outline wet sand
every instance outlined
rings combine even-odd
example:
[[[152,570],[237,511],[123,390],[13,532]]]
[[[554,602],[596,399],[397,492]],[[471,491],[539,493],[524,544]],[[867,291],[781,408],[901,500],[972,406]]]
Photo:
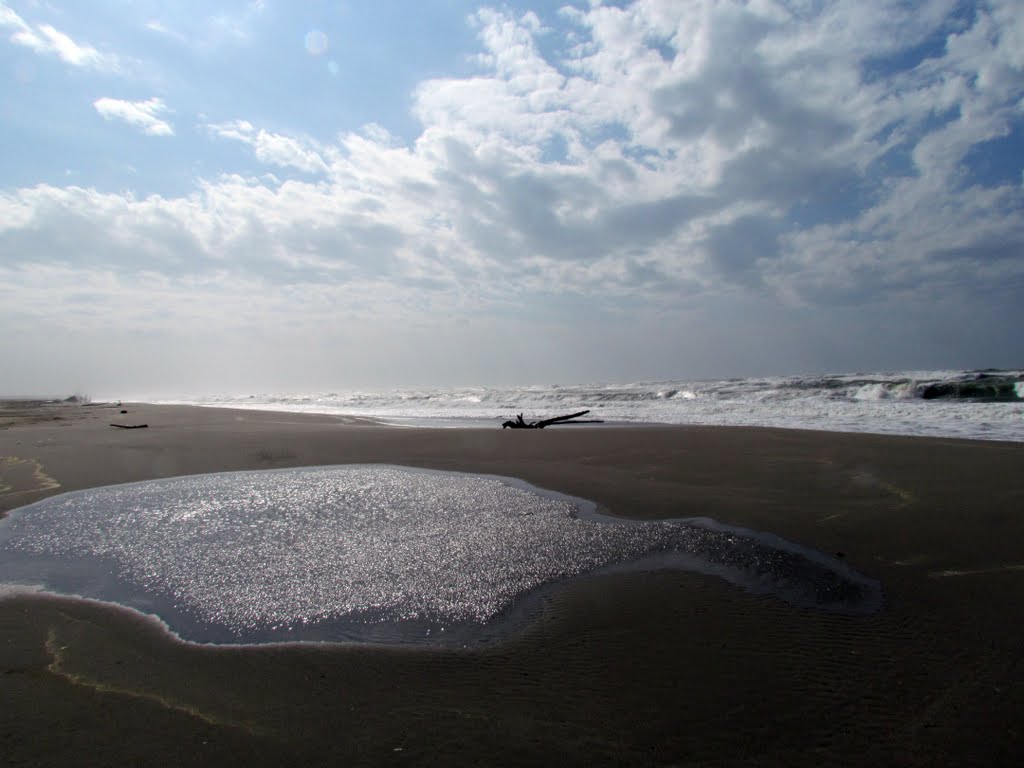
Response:
[[[515,476],[535,485],[593,500],[611,514],[642,518],[701,516],[774,533],[843,558],[884,585],[887,607],[874,617],[853,617],[799,610],[771,598],[753,597],[716,579],[677,571],[580,579],[546,600],[538,618],[511,639],[474,651],[328,646],[213,648],[182,644],[133,614],[76,601],[21,597],[0,599],[0,751],[7,765],[381,764],[894,765],[1017,765],[1024,752],[1024,480],[1024,445],[758,429],[566,427],[535,430],[405,430],[335,417],[145,405],[105,405],[0,405],[0,513],[62,491],[199,472],[358,462],[377,462]],[[137,430],[113,429],[110,423],[149,424]]]

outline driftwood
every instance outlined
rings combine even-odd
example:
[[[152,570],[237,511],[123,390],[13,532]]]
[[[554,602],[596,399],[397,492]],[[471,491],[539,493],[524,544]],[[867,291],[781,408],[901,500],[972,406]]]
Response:
[[[515,421],[510,420],[506,421],[502,424],[502,428],[525,429],[542,429],[547,426],[555,424],[588,423],[602,423],[602,420],[578,420],[578,417],[590,413],[589,409],[575,413],[534,422],[525,422],[522,413],[518,414]]]
[[[148,428],[148,424],[131,425],[119,424],[115,424],[113,423],[109,426],[125,429],[135,429]]]

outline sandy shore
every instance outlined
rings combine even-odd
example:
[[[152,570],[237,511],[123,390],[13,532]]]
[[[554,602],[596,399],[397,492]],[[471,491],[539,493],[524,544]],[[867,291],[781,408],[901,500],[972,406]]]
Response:
[[[518,636],[481,651],[398,650],[367,647],[213,648],[185,645],[127,613],[74,601],[17,597],[0,600],[0,748],[6,765],[252,764],[873,765],[1017,765],[1024,753],[1024,445],[738,428],[567,428],[536,431],[399,429],[334,417],[144,405],[108,406],[4,404],[0,406],[0,514],[55,493],[107,484],[202,472],[357,462],[379,462],[507,475],[594,501],[613,514],[645,518],[700,516],[770,532],[847,559],[856,569],[883,582],[886,610],[867,618],[803,611],[769,598],[751,596],[714,578],[676,572],[607,576],[574,582],[545,603],[542,614]],[[110,423],[149,424],[147,429],[114,429]]]

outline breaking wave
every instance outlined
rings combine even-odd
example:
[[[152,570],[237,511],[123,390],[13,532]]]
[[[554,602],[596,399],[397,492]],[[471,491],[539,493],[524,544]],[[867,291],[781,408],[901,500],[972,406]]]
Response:
[[[1024,441],[1024,370],[988,370],[841,374],[713,380],[639,382],[624,384],[550,385],[298,393],[272,393],[165,399],[160,401],[226,407],[341,414],[388,420],[409,425],[496,426],[522,412],[529,421],[590,408],[591,418],[628,423],[739,425]]]

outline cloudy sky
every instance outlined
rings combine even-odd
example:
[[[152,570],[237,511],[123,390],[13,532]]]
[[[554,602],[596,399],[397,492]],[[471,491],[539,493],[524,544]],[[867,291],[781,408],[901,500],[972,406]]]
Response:
[[[0,0],[0,393],[58,394],[78,390],[113,396],[365,387],[613,381],[812,372],[1024,365],[1024,3],[1020,1],[638,0],[634,2],[517,2],[485,7],[469,1],[103,0]]]

